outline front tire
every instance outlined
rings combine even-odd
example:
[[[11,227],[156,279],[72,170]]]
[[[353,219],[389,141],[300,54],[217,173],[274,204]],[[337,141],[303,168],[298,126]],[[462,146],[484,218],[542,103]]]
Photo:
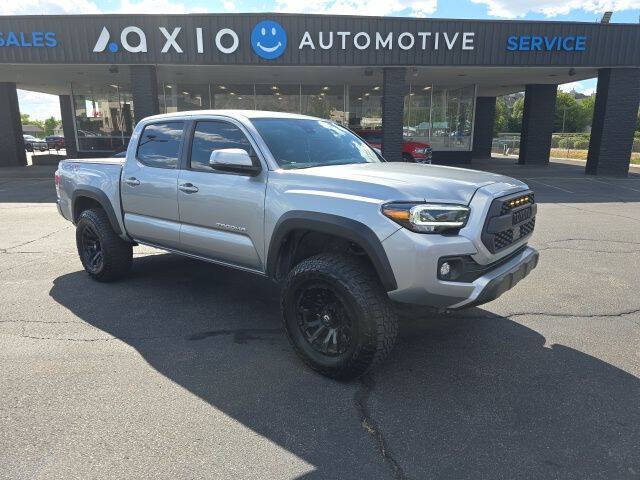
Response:
[[[402,156],[404,162],[413,163],[415,163],[415,161],[413,157],[409,154],[407,153],[403,153]]]
[[[398,328],[397,316],[388,297],[370,266],[356,258],[345,255],[324,253],[304,260],[294,267],[287,277],[282,291],[281,302],[284,326],[290,341],[296,352],[306,364],[323,375],[340,380],[349,380],[359,377],[381,363],[388,355],[396,343]]]
[[[80,215],[76,227],[76,242],[79,256],[86,272],[95,280],[102,282],[110,282],[121,278],[127,274],[131,267],[133,254],[132,245],[121,239],[114,231],[104,210],[96,208],[83,211]]]

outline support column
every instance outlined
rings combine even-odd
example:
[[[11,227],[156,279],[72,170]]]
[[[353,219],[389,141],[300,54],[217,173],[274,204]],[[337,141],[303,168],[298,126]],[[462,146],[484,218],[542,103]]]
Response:
[[[629,167],[638,110],[640,102],[640,68],[622,68],[620,69],[599,69],[595,104],[586,170],[587,174],[596,175],[627,176]]]
[[[383,68],[382,123],[382,155],[389,161],[402,161],[404,108],[404,98],[407,91],[405,80],[406,72],[405,68],[390,68]]]
[[[539,84],[526,85],[520,145],[519,164],[548,165],[549,161],[552,134],[554,127],[554,119],[557,90],[557,85]]]
[[[27,166],[27,159],[25,149],[16,87],[16,83],[0,82],[0,167],[5,166]]]
[[[496,106],[496,97],[477,97],[476,104],[474,126],[473,149],[473,157],[484,159],[491,157],[493,134]]]
[[[158,87],[156,66],[152,65],[134,65],[130,67],[130,75],[134,115],[134,119],[136,124],[142,119],[151,115],[159,114]]]
[[[66,154],[67,158],[76,158],[78,155],[76,133],[74,126],[74,115],[72,103],[72,99],[70,95],[59,95],[59,99],[62,123],[63,132],[65,143]]]

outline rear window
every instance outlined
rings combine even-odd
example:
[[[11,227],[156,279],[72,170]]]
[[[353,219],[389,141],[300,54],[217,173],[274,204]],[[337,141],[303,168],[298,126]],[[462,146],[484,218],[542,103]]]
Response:
[[[177,168],[182,146],[184,122],[166,122],[147,125],[143,131],[138,146],[137,153],[137,157],[140,162],[151,167],[158,168],[173,169]]]

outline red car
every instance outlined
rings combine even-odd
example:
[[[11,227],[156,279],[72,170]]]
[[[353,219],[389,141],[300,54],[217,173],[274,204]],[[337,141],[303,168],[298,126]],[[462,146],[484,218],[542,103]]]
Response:
[[[49,149],[55,149],[57,150],[65,148],[65,141],[64,137],[60,136],[46,136],[45,139],[48,145]]]
[[[430,164],[432,159],[432,147],[427,143],[413,141],[405,138],[403,145],[403,159],[408,162],[423,163]],[[371,146],[381,150],[382,137],[382,133],[380,130],[372,129],[353,129],[353,131]]]

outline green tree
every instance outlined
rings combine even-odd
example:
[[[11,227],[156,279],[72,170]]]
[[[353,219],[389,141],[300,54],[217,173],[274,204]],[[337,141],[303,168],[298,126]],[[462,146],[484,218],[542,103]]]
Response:
[[[496,101],[496,110],[495,110],[493,135],[494,137],[499,133],[506,132],[509,114],[510,114],[509,109],[503,97],[498,97]]]
[[[566,92],[558,91],[556,102],[556,108],[554,120],[554,131],[559,132],[582,132],[590,123],[593,113],[593,105],[590,100],[583,107],[582,102],[578,102],[573,96]]]
[[[523,113],[524,107],[524,98],[520,98],[515,101],[511,110],[511,113],[508,119],[508,123],[507,128],[508,132],[515,133],[520,133],[522,126]]]
[[[60,123],[54,116],[47,118],[44,122],[44,135],[46,136],[53,135],[55,130],[59,125]]]

